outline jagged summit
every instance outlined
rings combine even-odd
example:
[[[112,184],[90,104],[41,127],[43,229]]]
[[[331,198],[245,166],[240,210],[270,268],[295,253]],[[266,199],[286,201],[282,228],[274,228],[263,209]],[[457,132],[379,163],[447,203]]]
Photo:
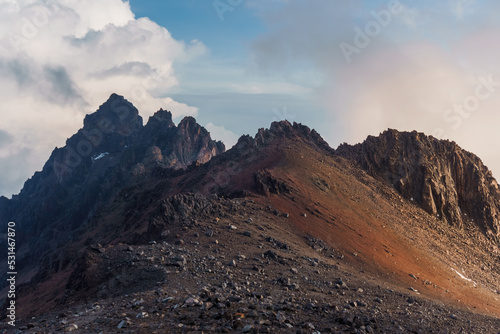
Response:
[[[145,127],[153,127],[157,126],[168,127],[174,127],[175,125],[173,122],[172,117],[172,113],[169,111],[165,111],[167,110],[160,109],[152,116],[150,116],[148,121]]]
[[[146,176],[156,169],[184,169],[195,161],[205,162],[215,155],[224,152],[224,145],[211,139],[210,134],[191,117],[187,117],[181,121],[177,128],[173,122],[171,112],[161,109],[153,115],[145,126],[137,109],[123,97],[113,93],[109,99],[94,112],[85,117],[83,127],[66,141],[66,146],[55,149],[41,171],[36,173],[25,184],[19,195],[14,196],[12,200],[0,199],[0,222],[17,221],[21,229],[18,241],[30,249],[18,258],[21,264],[24,258],[34,265],[43,253],[58,246],[51,241],[58,230],[58,241],[63,243],[69,241],[74,230],[86,223],[96,210],[107,202],[124,187],[136,182],[137,178]]]
[[[183,118],[176,127],[172,120],[172,115],[169,111],[160,110],[151,117],[146,125],[141,131],[140,138],[142,142],[142,146],[147,146],[146,160],[144,164],[154,167],[154,165],[172,168],[185,168],[194,162],[203,163],[209,161],[212,157],[225,151],[224,143],[217,141],[213,141],[205,128],[199,125],[193,117],[188,116]],[[153,153],[154,159],[151,158]]]
[[[86,116],[84,120],[84,129],[97,129],[105,133],[111,133],[111,132],[126,136],[131,134],[141,129],[143,125],[143,121],[138,111],[133,104],[128,101],[122,96],[113,93],[106,102],[99,107],[97,111]]]
[[[266,146],[286,138],[288,139],[299,140],[306,142],[315,147],[320,148],[328,152],[332,153],[333,151],[323,138],[314,130],[300,123],[295,122],[291,123],[287,120],[272,122],[269,129],[260,128],[254,137],[247,135],[241,136],[234,148],[237,150],[248,147],[255,147]]]
[[[359,166],[368,171],[371,175],[379,177],[387,181],[397,189],[405,198],[413,200],[429,213],[451,224],[463,228],[466,224],[479,226],[485,233],[497,238],[500,231],[499,215],[500,205],[500,192],[496,181],[488,169],[477,156],[460,148],[455,142],[437,139],[415,131],[411,132],[400,132],[396,130],[390,129],[381,133],[378,137],[370,136],[362,143],[353,146],[344,144],[337,149],[337,153],[356,162]]]
[[[255,137],[256,142],[260,144],[266,144],[271,141],[277,138],[301,138],[310,141],[318,146],[327,147],[328,145],[318,133],[313,129],[312,130],[308,127],[299,123],[293,122],[293,124],[285,120],[286,121],[273,122],[268,130],[266,129],[259,129],[259,130]]]

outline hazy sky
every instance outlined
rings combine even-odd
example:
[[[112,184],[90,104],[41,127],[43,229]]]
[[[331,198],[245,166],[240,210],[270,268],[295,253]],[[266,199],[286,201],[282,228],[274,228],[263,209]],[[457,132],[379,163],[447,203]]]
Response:
[[[161,107],[172,111],[177,122],[185,115],[193,115],[218,139],[231,146],[241,134],[254,134],[259,127],[268,127],[273,120],[286,119],[303,123],[318,130],[333,148],[342,142],[357,143],[388,128],[416,130],[455,141],[464,148],[477,154],[496,176],[500,174],[500,154],[497,149],[500,99],[500,2],[492,0],[395,1],[355,0],[133,0],[126,2],[119,0],[0,0],[0,193],[9,197],[20,190],[24,181],[41,168],[53,149],[64,145],[66,139],[82,126],[85,114],[93,112],[114,92],[124,96],[137,106],[145,120]]]

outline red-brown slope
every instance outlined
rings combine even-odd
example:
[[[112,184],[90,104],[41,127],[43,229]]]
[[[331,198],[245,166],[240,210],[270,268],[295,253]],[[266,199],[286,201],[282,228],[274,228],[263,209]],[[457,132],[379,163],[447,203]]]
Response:
[[[255,192],[261,194],[257,200],[263,205],[269,205],[289,214],[289,221],[293,230],[322,240],[343,254],[352,265],[355,272],[379,278],[381,283],[388,282],[406,290],[415,289],[418,293],[433,299],[490,314],[500,317],[500,304],[493,290],[499,278],[493,269],[484,277],[493,277],[492,285],[484,282],[492,279],[472,276],[473,283],[462,271],[464,267],[469,272],[474,271],[474,265],[467,265],[467,261],[479,254],[486,255],[488,251],[470,245],[467,254],[459,254],[455,244],[457,239],[465,242],[470,235],[461,233],[451,227],[444,233],[428,228],[437,221],[411,202],[404,199],[392,188],[351,165],[349,161],[337,156],[303,136],[294,136],[279,130],[265,144],[248,145],[231,153],[236,159],[229,159],[225,156],[213,159],[210,163],[178,180],[179,191],[193,191],[208,194],[214,191],[226,196],[235,196]],[[484,260],[498,272],[493,256]],[[476,230],[472,235],[479,237]],[[263,190],[262,182],[267,182]],[[445,249],[449,254],[442,254]]]
[[[157,172],[136,186],[123,190],[111,205],[100,211],[79,238],[68,250],[77,251],[92,243],[115,244],[120,242],[145,243],[159,236],[155,226],[155,219],[169,213],[165,203],[171,196],[188,192],[200,193],[209,196],[215,193],[225,197],[251,197],[263,212],[269,206],[288,216],[286,220],[276,217],[276,228],[288,240],[298,240],[307,235],[324,241],[345,257],[353,275],[376,281],[380,285],[409,291],[410,287],[429,298],[500,317],[500,304],[493,293],[500,271],[487,243],[474,231],[468,234],[443,224],[409,201],[405,200],[388,185],[368,175],[344,158],[335,156],[316,133],[302,126],[284,123],[273,123],[271,131],[259,131],[257,138],[243,137],[235,148],[203,165],[189,167],[187,173]],[[170,236],[185,235],[181,218],[179,223],[168,226]],[[244,220],[236,211],[226,216],[227,223]],[[453,269],[476,281],[478,287],[461,277]],[[42,297],[46,285],[39,285],[36,291]],[[55,286],[54,293],[62,287]]]
[[[290,221],[304,233],[323,240],[336,249],[344,253],[355,269],[398,284],[401,288],[408,289],[412,287],[424,295],[448,303],[458,304],[465,307],[500,316],[500,303],[492,292],[485,287],[478,287],[458,275],[453,269],[459,270],[450,259],[459,258],[452,250],[447,259],[436,255],[430,247],[436,242],[444,238],[436,233],[424,233],[419,226],[411,230],[403,227],[409,220],[418,219],[424,222],[434,219],[424,212],[405,201],[390,189],[385,189],[387,195],[379,195],[383,185],[349,166],[340,159],[322,155],[314,151],[301,149],[299,145],[285,154],[286,163],[281,162],[283,167],[268,168],[269,172],[276,178],[291,184],[293,200],[287,197],[273,195],[263,201],[290,213]],[[306,213],[308,217],[303,217],[301,213]],[[430,238],[422,242],[421,238]],[[416,281],[411,275],[418,277]],[[365,180],[364,185],[359,179]]]

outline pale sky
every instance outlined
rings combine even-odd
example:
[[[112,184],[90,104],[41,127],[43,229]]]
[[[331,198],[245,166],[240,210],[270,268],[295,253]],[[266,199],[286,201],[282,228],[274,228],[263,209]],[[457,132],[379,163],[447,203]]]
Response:
[[[64,146],[65,140],[82,127],[84,115],[93,112],[114,92],[124,96],[136,106],[145,120],[160,108],[171,110],[177,123],[183,116],[192,115],[209,130],[214,138],[223,140],[228,148],[243,134],[255,134],[259,127],[268,127],[272,121],[286,119],[303,123],[317,130],[334,148],[342,142],[357,143],[388,128],[419,131],[456,141],[462,147],[478,155],[496,176],[500,173],[500,155],[496,146],[500,136],[497,126],[500,120],[500,19],[500,2],[491,0],[397,1],[323,0],[149,0],[0,0],[0,173],[0,194],[8,197],[19,192],[25,180],[40,170],[54,148]]]

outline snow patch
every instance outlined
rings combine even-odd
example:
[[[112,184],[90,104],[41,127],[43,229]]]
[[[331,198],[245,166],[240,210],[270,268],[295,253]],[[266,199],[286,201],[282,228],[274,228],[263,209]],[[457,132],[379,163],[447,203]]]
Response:
[[[91,159],[94,161],[98,160],[104,157],[110,153],[108,152],[104,152],[102,153],[97,156]]]
[[[451,268],[459,277],[474,284],[474,286],[477,286],[477,284],[472,280],[468,278],[455,269],[453,268]]]

